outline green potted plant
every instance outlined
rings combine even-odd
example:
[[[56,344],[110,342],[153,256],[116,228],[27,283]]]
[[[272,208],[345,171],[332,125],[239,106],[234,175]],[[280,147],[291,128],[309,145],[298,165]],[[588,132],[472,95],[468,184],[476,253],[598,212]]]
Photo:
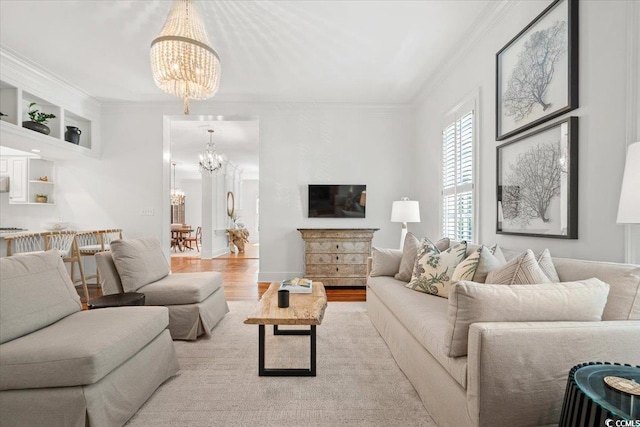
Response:
[[[47,203],[48,197],[46,194],[36,194],[35,197],[35,201],[38,203]]]
[[[26,128],[47,135],[50,133],[50,128],[46,125],[49,119],[52,119],[56,117],[54,114],[45,113],[40,111],[37,107],[37,103],[32,101],[29,105],[29,109],[28,114],[31,120],[29,121],[24,121],[22,125]]]

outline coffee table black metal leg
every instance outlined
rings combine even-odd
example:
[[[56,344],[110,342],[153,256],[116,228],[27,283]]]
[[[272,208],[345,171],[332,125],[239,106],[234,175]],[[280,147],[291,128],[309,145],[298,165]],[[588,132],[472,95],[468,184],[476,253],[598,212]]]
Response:
[[[285,368],[275,369],[265,368],[265,326],[261,324],[259,327],[259,376],[316,376],[316,325],[311,325],[310,330],[278,330],[276,325],[274,325],[274,335],[310,335],[310,369]]]

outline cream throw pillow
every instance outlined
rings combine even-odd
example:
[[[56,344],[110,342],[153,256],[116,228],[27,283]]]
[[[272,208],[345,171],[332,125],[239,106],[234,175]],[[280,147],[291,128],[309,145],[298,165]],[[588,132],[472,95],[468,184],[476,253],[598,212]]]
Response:
[[[412,274],[416,259],[418,250],[421,243],[414,234],[409,232],[406,236],[403,248],[403,253],[402,258],[398,272],[394,277],[395,279],[407,282],[411,281]],[[449,248],[449,238],[442,238],[434,244],[439,251],[443,251]]]
[[[435,245],[424,238],[418,253],[411,281],[406,286],[408,288],[446,298],[448,297],[448,291],[453,282],[451,278],[456,267],[465,257],[466,253],[467,243],[463,242],[452,247],[443,252],[439,252]]]
[[[531,322],[554,321],[600,321],[609,291],[609,285],[595,278],[582,281],[533,285],[516,285],[510,286],[482,284],[471,282],[458,282],[450,289],[447,318],[448,322],[445,338],[445,352],[450,358],[467,355],[469,330],[471,324],[479,322]]]
[[[496,269],[489,272],[486,279],[486,283],[506,285],[527,284],[536,284],[551,283],[551,282],[539,265],[532,251],[528,249],[526,252],[510,261],[504,265]]]
[[[168,275],[170,271],[169,265],[162,250],[159,239],[154,236],[144,238],[112,241],[110,245],[113,261],[120,277],[124,291],[127,292],[134,292],[143,286],[156,281]]]
[[[550,280],[550,281],[554,283],[561,282],[559,278],[551,257],[549,249],[545,249],[541,254],[537,255],[536,259],[541,269]]]
[[[400,271],[399,270],[403,254],[403,250],[397,249],[379,248],[373,247],[372,254],[372,263],[370,277],[383,276],[393,276]]]

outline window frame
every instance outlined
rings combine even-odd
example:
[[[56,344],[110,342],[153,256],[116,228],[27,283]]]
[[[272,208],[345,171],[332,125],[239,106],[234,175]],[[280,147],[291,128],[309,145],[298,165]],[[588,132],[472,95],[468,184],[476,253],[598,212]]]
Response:
[[[475,244],[481,240],[480,215],[479,183],[480,169],[479,155],[480,137],[480,127],[479,125],[481,117],[479,109],[480,97],[480,90],[478,88],[457,103],[442,116],[440,127],[439,152],[440,153],[439,162],[440,167],[439,172],[439,192],[440,196],[439,205],[439,229],[444,237],[443,221],[445,216],[443,207],[445,194],[444,193],[444,183],[443,174],[444,170],[443,155],[443,138],[445,130],[456,121],[462,118],[469,112],[473,112],[472,133],[472,180],[471,184],[472,202],[472,237],[470,242]]]

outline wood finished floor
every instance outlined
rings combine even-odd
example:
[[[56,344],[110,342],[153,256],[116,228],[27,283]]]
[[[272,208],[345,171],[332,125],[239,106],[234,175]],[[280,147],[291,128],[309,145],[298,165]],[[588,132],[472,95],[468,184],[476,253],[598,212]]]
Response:
[[[268,288],[270,282],[258,282],[258,272],[259,268],[258,247],[252,245],[247,247],[244,254],[231,253],[212,259],[201,260],[198,253],[194,251],[189,251],[173,253],[171,257],[171,268],[173,274],[206,271],[216,271],[222,273],[226,297],[228,301],[258,301],[260,297]],[[366,292],[364,288],[326,288],[327,296],[329,301],[338,301],[349,302],[366,300]],[[100,288],[94,284],[88,284],[90,300],[101,295]],[[78,287],[84,309],[86,309],[86,303],[80,287]]]
[[[171,257],[171,264],[172,272],[177,274],[189,272],[208,271],[222,272],[226,298],[230,301],[257,301],[269,286],[270,282],[258,282],[259,259],[258,258],[258,246],[248,245],[244,254],[231,254],[212,259],[201,260],[194,254],[177,254]],[[366,301],[366,289],[356,289],[326,288],[328,301]]]

